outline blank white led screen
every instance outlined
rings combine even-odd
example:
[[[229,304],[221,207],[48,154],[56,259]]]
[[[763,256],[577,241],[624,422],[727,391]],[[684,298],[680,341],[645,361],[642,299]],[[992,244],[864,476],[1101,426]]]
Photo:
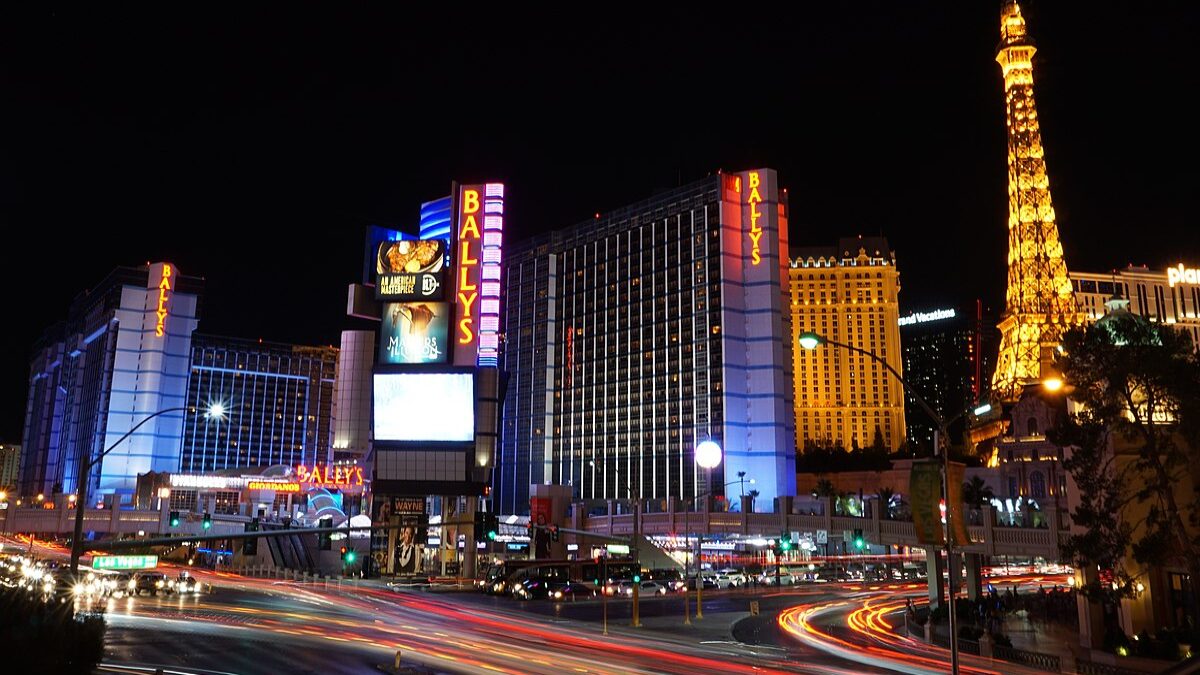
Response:
[[[374,439],[381,441],[433,441],[472,442],[475,436],[473,373],[376,373],[374,377]]]

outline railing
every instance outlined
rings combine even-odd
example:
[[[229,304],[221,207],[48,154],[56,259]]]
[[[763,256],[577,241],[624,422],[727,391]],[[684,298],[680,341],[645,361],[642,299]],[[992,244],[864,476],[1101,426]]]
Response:
[[[960,652],[970,654],[976,656],[980,656],[981,653],[980,648],[980,643],[978,642],[961,638],[958,641],[958,648]]]
[[[1059,656],[1035,652],[1031,652],[998,645],[994,645],[993,650],[993,658],[1002,659],[1030,667],[1051,672],[1061,672],[1061,660]]]
[[[1082,660],[1078,660],[1076,664],[1076,670],[1081,675],[1145,675],[1144,671],[1134,670],[1111,665]]]

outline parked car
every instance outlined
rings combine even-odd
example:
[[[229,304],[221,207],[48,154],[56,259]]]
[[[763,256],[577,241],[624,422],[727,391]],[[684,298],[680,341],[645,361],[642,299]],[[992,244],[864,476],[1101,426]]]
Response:
[[[718,588],[715,578],[707,575],[702,577],[703,589],[706,590],[712,589],[714,590]],[[687,580],[687,586],[689,590],[695,590],[697,587],[697,580],[694,575]]]

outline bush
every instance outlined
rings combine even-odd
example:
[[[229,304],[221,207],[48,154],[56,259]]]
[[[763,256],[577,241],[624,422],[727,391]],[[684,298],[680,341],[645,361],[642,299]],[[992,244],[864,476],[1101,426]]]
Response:
[[[0,588],[0,650],[4,655],[5,671],[12,672],[81,674],[91,673],[103,656],[105,620],[98,616],[75,616],[70,602],[43,602],[40,597],[20,589]]]
[[[1120,654],[1123,650],[1125,655],[1132,653],[1133,647],[1132,642],[1119,626],[1112,625],[1108,627],[1104,636],[1103,643],[1103,648],[1107,651]]]

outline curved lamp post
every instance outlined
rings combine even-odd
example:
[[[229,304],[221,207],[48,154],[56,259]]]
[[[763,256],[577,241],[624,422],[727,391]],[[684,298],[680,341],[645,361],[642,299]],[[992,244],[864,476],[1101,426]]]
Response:
[[[155,418],[166,413],[186,411],[191,408],[185,406],[164,409],[147,416],[97,456],[87,460],[80,457],[78,479],[76,488],[74,532],[72,542],[70,571],[72,578],[77,577],[79,561],[83,552],[83,544],[82,540],[84,513],[87,492],[86,487],[89,471],[109,453],[146,423]],[[207,409],[204,414],[207,419],[223,420],[226,414],[225,406],[220,403],[213,403]]]
[[[959,674],[959,653],[957,641],[957,620],[955,604],[955,566],[953,562],[953,547],[951,517],[951,508],[949,496],[949,448],[943,453],[935,442],[934,451],[942,455],[942,497],[945,509],[944,536],[947,568],[949,577],[948,599],[951,663],[951,672],[955,675]],[[803,332],[797,339],[799,346],[807,350],[813,350],[825,344],[843,348],[867,357],[877,362],[889,371],[925,412],[936,424],[942,437],[949,441],[948,424],[903,378],[887,361],[873,353],[854,346],[832,340],[813,332]]]

